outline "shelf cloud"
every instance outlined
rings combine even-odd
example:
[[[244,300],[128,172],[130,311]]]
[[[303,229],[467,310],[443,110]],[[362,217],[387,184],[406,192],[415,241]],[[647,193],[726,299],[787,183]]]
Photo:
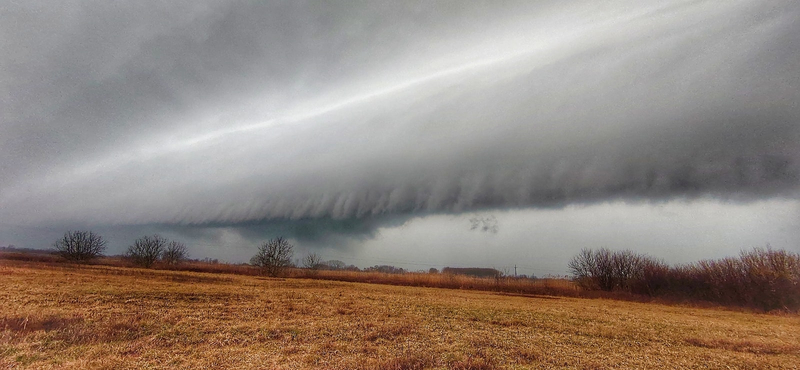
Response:
[[[317,238],[330,234],[370,235],[380,225],[396,225],[416,216],[502,209],[553,208],[610,201],[660,202],[681,199],[713,198],[726,202],[797,198],[800,173],[800,6],[795,1],[628,1],[447,2],[373,2],[361,3],[192,1],[178,2],[25,1],[4,3],[0,12],[0,121],[0,223],[11,225],[164,225],[177,228],[237,226]]]

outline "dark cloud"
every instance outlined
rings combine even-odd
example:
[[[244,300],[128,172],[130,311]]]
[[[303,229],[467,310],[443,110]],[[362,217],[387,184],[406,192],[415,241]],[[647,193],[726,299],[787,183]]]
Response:
[[[510,208],[549,207],[620,200],[653,201],[706,198],[740,201],[774,198],[796,198],[800,174],[800,8],[795,2],[624,2],[525,2],[497,4],[493,2],[373,2],[363,3],[249,2],[79,2],[52,4],[36,1],[2,4],[0,28],[4,56],[0,58],[0,172],[0,223],[27,225],[158,225],[185,233],[232,228],[245,240],[282,233],[310,243],[339,235],[371,237],[381,227],[401,224],[416,215]]]

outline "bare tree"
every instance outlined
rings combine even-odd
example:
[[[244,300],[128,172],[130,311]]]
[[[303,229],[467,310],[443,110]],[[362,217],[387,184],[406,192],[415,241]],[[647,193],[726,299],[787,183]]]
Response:
[[[106,241],[100,236],[90,231],[68,231],[62,238],[55,242],[53,246],[62,257],[69,260],[79,262],[85,262],[94,258],[101,256],[105,249]]]
[[[304,257],[302,263],[305,268],[313,270],[318,270],[321,266],[322,265],[321,261],[321,257],[315,253],[310,253]]]
[[[589,249],[583,249],[567,264],[575,279],[575,281],[583,288],[592,290],[597,289],[611,291],[614,286],[614,267],[612,261],[612,252],[605,248],[601,248],[596,251]]]
[[[286,268],[291,266],[291,262],[293,255],[293,247],[284,237],[279,237],[265,242],[259,246],[258,251],[250,260],[250,264],[260,267],[263,272],[273,277],[281,274]]]
[[[150,236],[145,236],[136,240],[133,245],[129,246],[126,255],[132,260],[134,264],[144,267],[151,267],[161,256],[167,244],[167,240],[159,235],[154,235]]]
[[[182,262],[188,258],[188,254],[186,246],[182,243],[175,241],[170,241],[166,246],[161,255],[161,260],[166,263],[172,265],[176,265]]]
[[[571,259],[568,265],[577,283],[584,289],[609,291],[620,290],[642,294],[652,294],[666,285],[666,278],[669,268],[663,261],[628,250],[614,251],[604,248],[598,250],[584,249],[577,255]]]

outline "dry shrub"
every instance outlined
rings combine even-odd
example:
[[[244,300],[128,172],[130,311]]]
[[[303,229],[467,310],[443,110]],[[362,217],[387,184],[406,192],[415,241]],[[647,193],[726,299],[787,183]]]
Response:
[[[666,293],[675,296],[707,301],[728,305],[757,308],[765,311],[778,310],[797,311],[800,307],[800,255],[782,250],[773,250],[768,247],[742,252],[738,258],[731,257],[718,260],[706,260],[691,264],[676,267],[670,271],[670,285]]]
[[[746,307],[769,311],[776,310],[795,311],[800,310],[800,255],[782,250],[774,250],[769,246],[741,252],[740,257],[730,257],[717,260],[706,260],[670,268],[660,261],[628,251],[611,251],[604,249],[594,251],[586,249],[572,259],[569,265],[578,284],[585,289],[622,292],[633,294],[664,297],[673,300],[703,301],[732,306]]]
[[[652,295],[662,288],[667,284],[666,276],[669,270],[668,266],[662,261],[643,254],[636,253],[630,250],[614,251],[604,248],[596,250],[584,249],[577,255],[571,259],[568,265],[578,285],[587,290],[618,291]]]

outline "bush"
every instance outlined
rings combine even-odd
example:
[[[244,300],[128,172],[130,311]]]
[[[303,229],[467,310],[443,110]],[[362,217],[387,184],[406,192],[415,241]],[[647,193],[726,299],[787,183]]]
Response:
[[[145,236],[136,240],[133,245],[129,246],[127,251],[126,256],[130,258],[135,265],[148,268],[152,266],[161,256],[167,244],[167,240],[159,235],[154,235],[152,236]]]
[[[671,292],[683,296],[722,304],[752,307],[767,311],[776,309],[793,310],[800,309],[800,255],[781,250],[776,251],[768,248],[756,248],[751,251],[743,251],[738,258],[726,258],[718,260],[706,260],[674,268],[671,272]]]
[[[291,260],[293,256],[293,246],[287,240],[282,237],[269,240],[260,245],[257,253],[251,258],[250,263],[255,266],[259,267],[263,273],[273,277],[278,276],[287,268],[292,266]]]
[[[569,262],[568,266],[574,277],[575,282],[581,287],[588,290],[623,291],[640,294],[653,295],[666,284],[665,277],[668,267],[665,263],[643,254],[639,254],[629,250],[617,251],[611,251],[605,248],[597,250],[584,249]]]
[[[171,265],[176,265],[184,261],[188,258],[188,254],[185,244],[175,241],[170,241],[166,246],[161,255],[161,260],[165,263]]]
[[[618,290],[652,296],[664,296],[675,299],[706,301],[726,305],[756,308],[766,311],[779,309],[792,311],[800,309],[800,255],[782,250],[775,251],[768,246],[750,251],[743,251],[738,258],[732,257],[715,260],[705,260],[689,264],[671,267],[661,261],[629,251],[617,251],[584,249],[568,263],[577,284],[587,290]]]
[[[59,255],[68,260],[79,262],[85,262],[100,256],[105,250],[106,241],[100,236],[90,231],[69,231],[60,239],[54,243],[54,247]]]

